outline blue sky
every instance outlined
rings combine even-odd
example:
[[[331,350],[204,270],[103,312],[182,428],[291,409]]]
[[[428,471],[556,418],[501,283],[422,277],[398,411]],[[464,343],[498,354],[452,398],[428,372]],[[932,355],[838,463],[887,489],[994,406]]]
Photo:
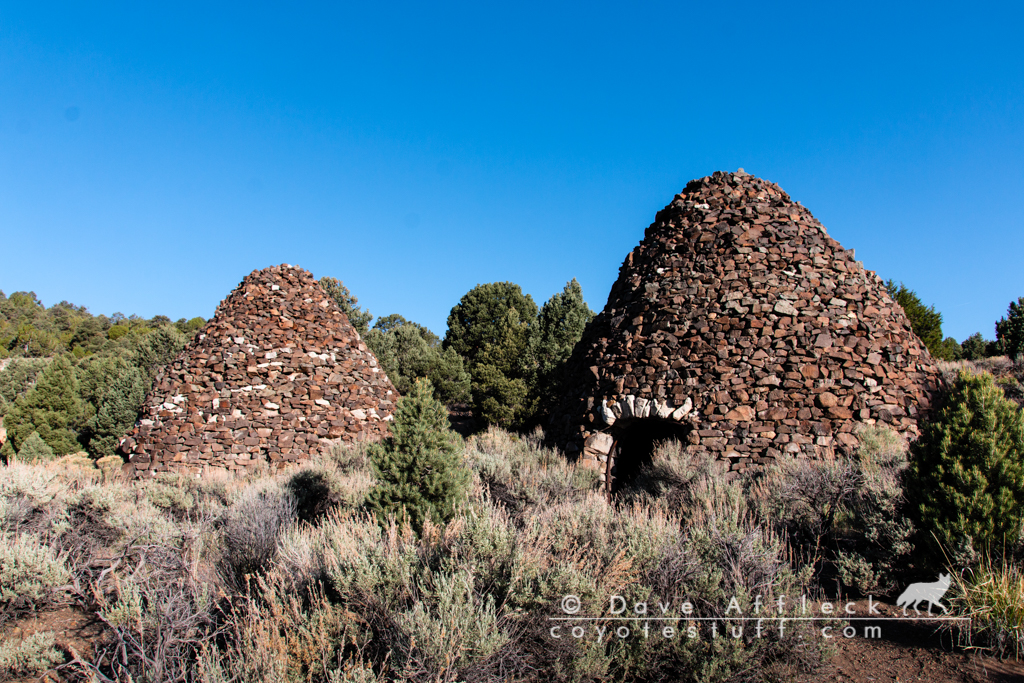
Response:
[[[165,8],[140,7],[141,3],[0,3],[0,290],[34,290],[47,305],[66,299],[100,313],[207,317],[246,273],[285,262],[342,279],[375,316],[398,312],[443,334],[449,309],[477,283],[511,280],[541,303],[576,276],[594,310],[602,308],[619,266],[659,210],[692,178],[739,167],[775,182],[810,209],[834,237],[885,278],[902,280],[944,315],[944,331],[960,340],[977,330],[992,338],[993,323],[1024,290],[1024,60],[1022,3],[488,3],[176,4]]]

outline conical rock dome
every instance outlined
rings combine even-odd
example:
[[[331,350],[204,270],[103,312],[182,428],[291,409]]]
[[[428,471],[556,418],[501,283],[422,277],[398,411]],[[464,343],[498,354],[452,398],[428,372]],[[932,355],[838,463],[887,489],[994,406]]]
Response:
[[[740,171],[694,180],[658,215],[638,247],[626,257],[605,307],[587,329],[569,361],[565,397],[552,416],[551,434],[568,452],[601,471],[608,486],[646,454],[629,452],[656,438],[672,436],[728,459],[734,472],[784,456],[817,457],[855,446],[858,424],[881,422],[913,437],[919,412],[926,409],[939,377],[930,356],[878,276],[855,260],[804,207],[794,202],[778,186]]]
[[[376,440],[386,435],[397,392],[340,308],[321,288],[311,274],[301,268],[282,265],[252,272],[218,307],[214,317],[173,362],[163,369],[142,410],[142,417],[120,447],[130,457],[126,468],[138,477],[163,471],[202,474],[212,469],[241,471],[264,462],[276,467],[317,454],[338,441]]]

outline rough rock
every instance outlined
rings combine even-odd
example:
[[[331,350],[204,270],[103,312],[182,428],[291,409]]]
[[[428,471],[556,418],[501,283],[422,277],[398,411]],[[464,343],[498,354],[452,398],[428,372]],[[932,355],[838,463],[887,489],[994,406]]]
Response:
[[[656,218],[637,248],[627,255],[604,309],[588,327],[569,360],[567,391],[552,416],[548,434],[571,455],[595,457],[580,446],[598,432],[608,434],[616,444],[638,425],[670,424],[677,438],[728,460],[733,472],[768,463],[781,456],[819,457],[855,446],[857,425],[883,422],[913,439],[920,414],[928,409],[939,378],[931,358],[881,280],[831,237],[811,213],[774,184],[743,173],[719,173],[690,182]],[[630,457],[615,446],[602,469],[610,487],[618,458]]]
[[[277,468],[322,452],[338,441],[376,440],[386,435],[397,397],[396,390],[336,303],[324,293],[310,272],[284,264],[253,272],[220,304],[214,316],[173,362],[163,369],[145,402],[140,419],[119,447],[130,458],[125,468],[130,475],[141,477],[167,471],[199,475],[218,469],[240,473],[264,463]]]

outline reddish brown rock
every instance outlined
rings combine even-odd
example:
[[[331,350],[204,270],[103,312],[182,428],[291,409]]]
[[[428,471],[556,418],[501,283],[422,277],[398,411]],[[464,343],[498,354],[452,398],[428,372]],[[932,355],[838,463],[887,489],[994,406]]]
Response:
[[[830,392],[824,392],[818,395],[818,403],[821,408],[832,408],[838,404],[838,400],[836,396]]]
[[[793,201],[776,185],[743,173],[719,173],[691,182],[656,218],[638,247],[626,257],[604,309],[587,329],[569,361],[566,392],[549,425],[550,435],[573,457],[596,458],[596,450],[583,447],[597,433],[607,434],[614,442],[600,468],[607,483],[636,466],[634,459],[657,438],[674,437],[727,459],[736,471],[784,456],[816,457],[855,446],[857,424],[883,422],[913,438],[919,413],[927,408],[939,378],[933,362],[879,277],[856,261],[806,209]]]
[[[200,475],[213,470],[242,471],[267,462],[278,468],[324,451],[337,441],[376,440],[386,435],[398,393],[339,307],[320,287],[309,271],[285,265],[252,272],[219,306],[213,318],[174,361],[163,369],[145,402],[140,420],[121,444],[121,451],[130,458],[125,469],[138,478],[166,471]]]

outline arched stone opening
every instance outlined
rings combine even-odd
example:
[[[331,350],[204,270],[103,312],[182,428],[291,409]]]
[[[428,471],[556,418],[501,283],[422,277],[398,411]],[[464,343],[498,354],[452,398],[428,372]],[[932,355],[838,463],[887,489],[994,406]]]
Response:
[[[634,481],[642,468],[651,463],[658,446],[666,441],[675,440],[686,443],[693,427],[689,424],[654,418],[618,421],[613,429],[614,446],[608,460],[608,469],[606,480],[608,490],[613,493]]]

